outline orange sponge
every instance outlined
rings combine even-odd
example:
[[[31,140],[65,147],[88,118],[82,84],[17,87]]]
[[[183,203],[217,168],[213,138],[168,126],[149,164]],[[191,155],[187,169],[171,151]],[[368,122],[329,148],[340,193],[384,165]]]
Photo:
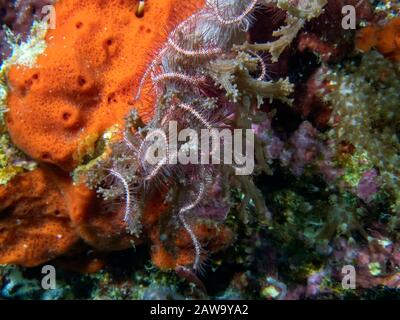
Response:
[[[18,175],[5,186],[0,186],[0,264],[17,264],[25,266],[34,266],[45,262],[68,251],[78,241],[78,237],[69,218],[69,210],[62,191],[57,184],[58,178],[48,170],[38,169],[34,171]]]
[[[396,18],[391,20],[388,24],[383,27],[378,34],[378,38],[377,49],[386,57],[393,61],[400,61],[400,18]]]
[[[151,257],[155,266],[163,270],[174,269],[178,266],[184,266],[193,265],[195,258],[195,253],[192,241],[186,230],[182,229],[178,230],[178,234],[174,244],[168,245],[160,240],[160,235],[157,229],[154,229],[151,235],[151,239],[153,243],[153,248]],[[233,235],[231,230],[224,226],[216,226],[199,223],[195,225],[193,231],[205,250],[204,252],[214,253],[228,246],[233,241]]]
[[[97,250],[105,251],[125,249],[131,246],[132,237],[126,231],[122,210],[110,211],[100,210],[101,205],[94,192],[84,185],[74,186],[69,176],[60,170],[48,167],[42,167],[33,171],[18,175],[5,186],[0,186],[0,263],[11,263],[26,266],[36,266],[62,255],[71,253],[80,238]],[[134,243],[138,243],[137,238]]]
[[[356,38],[356,48],[363,52],[368,52],[374,47],[377,45],[377,32],[378,28],[375,26],[370,25],[364,28],[359,31],[358,32]]]
[[[139,244],[139,240],[130,235],[127,231],[127,227],[124,218],[124,211],[123,207],[119,208],[110,208],[110,210],[105,210],[105,205],[95,198],[95,193],[87,188],[83,185],[76,187],[71,184],[65,184],[65,193],[66,201],[71,205],[70,210],[70,216],[78,234],[86,243],[99,250],[106,251],[128,249],[134,239],[135,244]]]
[[[396,62],[400,61],[400,18],[396,18],[391,20],[383,26],[375,26],[371,25],[362,29],[357,33],[356,42],[356,47],[360,50],[364,52],[368,52],[373,48],[375,48],[383,55],[390,60]]]
[[[138,0],[59,0],[55,7],[57,15],[56,28],[46,34],[47,49],[40,55],[34,68],[15,66],[9,71],[9,80],[10,92],[8,100],[7,126],[13,141],[17,146],[34,159],[55,164],[68,171],[76,167],[87,150],[91,150],[98,137],[108,128],[116,123],[121,124],[128,110],[132,108],[131,101],[143,73],[152,57],[166,39],[168,29],[192,13],[204,4],[204,0],[146,0],[144,15],[140,17],[135,16]],[[144,121],[148,121],[153,113],[153,102],[151,96],[144,91],[145,100],[136,106]]]

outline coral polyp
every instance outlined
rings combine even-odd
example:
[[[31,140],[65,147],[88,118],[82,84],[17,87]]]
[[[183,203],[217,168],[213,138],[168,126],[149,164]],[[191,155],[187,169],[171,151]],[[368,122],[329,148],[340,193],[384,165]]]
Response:
[[[390,1],[342,0],[109,0],[59,0],[55,1],[25,0],[0,4],[2,14],[0,88],[0,286],[0,298],[117,299],[325,299],[368,298],[371,292],[377,296],[399,295],[400,264],[399,101],[400,84],[399,45],[399,7]],[[44,265],[57,269],[57,290],[50,294],[41,289],[35,273]],[[356,273],[347,283],[343,276],[347,271]]]

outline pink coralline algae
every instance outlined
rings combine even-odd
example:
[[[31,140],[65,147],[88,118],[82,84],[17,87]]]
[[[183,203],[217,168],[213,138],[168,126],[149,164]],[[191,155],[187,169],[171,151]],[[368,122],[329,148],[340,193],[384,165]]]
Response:
[[[332,160],[333,156],[332,151],[324,140],[320,136],[319,131],[313,127],[311,123],[307,121],[302,122],[297,130],[285,139],[278,136],[272,128],[271,121],[268,119],[261,124],[253,127],[255,134],[265,143],[265,152],[270,160],[279,159],[281,164],[286,167],[289,167],[291,172],[298,177],[302,175],[307,168],[311,166],[319,172],[324,178],[328,182],[332,181],[341,174],[340,170],[334,167]]]
[[[372,169],[365,172],[363,174],[359,182],[357,189],[357,196],[361,199],[367,203],[371,201],[373,196],[378,192],[379,186],[378,175],[376,170]]]

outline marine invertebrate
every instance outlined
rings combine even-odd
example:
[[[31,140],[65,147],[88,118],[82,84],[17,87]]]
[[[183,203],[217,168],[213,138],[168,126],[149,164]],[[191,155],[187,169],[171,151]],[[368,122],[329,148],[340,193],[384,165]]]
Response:
[[[287,46],[290,45],[297,35],[299,31],[303,28],[306,22],[319,16],[322,12],[324,7],[328,2],[327,0],[322,0],[302,1],[295,1],[297,2],[287,1],[278,1],[277,4],[278,8],[285,10],[287,13],[285,21],[286,25],[277,30],[272,34],[279,39],[267,43],[253,44],[246,43],[240,47],[243,49],[249,49],[255,51],[265,51],[271,53],[271,59],[273,62],[277,62],[279,57]],[[268,3],[272,1],[264,1]]]
[[[171,25],[193,12],[202,3],[197,1],[187,1],[176,6],[177,1],[152,2],[146,10],[146,14],[141,18],[135,17],[136,1],[117,2],[104,6],[102,1],[89,1],[82,4],[81,1],[58,1],[55,6],[57,14],[57,28],[46,33],[46,51],[38,57],[35,65],[30,67],[14,66],[8,71],[9,91],[7,102],[8,112],[6,118],[7,127],[14,144],[35,160],[56,164],[66,170],[70,170],[77,166],[87,154],[90,154],[96,141],[106,129],[117,123],[122,124],[125,115],[130,108],[131,88],[137,86],[143,68],[150,52],[155,51],[165,38],[163,34],[154,28],[154,20],[163,25]],[[149,121],[153,111],[152,101],[144,101],[138,111],[145,121]]]
[[[96,271],[104,265],[102,260],[82,259],[81,264],[68,263],[69,257],[62,257],[76,248],[85,253],[89,244],[95,258],[99,252],[119,250],[142,244],[150,246],[154,270],[174,270],[182,277],[205,287],[196,277],[206,264],[225,273],[233,264],[234,290],[224,296],[253,297],[290,296],[295,282],[308,283],[303,296],[328,293],[333,285],[327,277],[334,277],[332,264],[342,262],[328,259],[339,240],[344,239],[350,243],[356,233],[360,251],[376,226],[371,222],[382,213],[373,210],[386,191],[395,199],[396,185],[382,184],[383,194],[377,187],[382,177],[383,168],[395,175],[393,168],[380,165],[348,131],[362,131],[348,118],[341,118],[348,105],[334,95],[341,89],[346,93],[356,87],[357,96],[352,103],[365,107],[364,95],[372,96],[365,89],[371,82],[391,98],[396,95],[371,75],[357,70],[357,61],[344,62],[342,68],[324,65],[313,74],[321,62],[316,59],[305,69],[279,70],[280,74],[270,75],[268,50],[276,60],[296,37],[300,29],[313,30],[312,19],[331,7],[324,7],[325,1],[210,0],[198,11],[161,37],[155,37],[157,44],[144,42],[143,46],[155,52],[136,70],[127,72],[125,82],[119,87],[122,76],[110,76],[122,71],[121,63],[114,63],[121,51],[117,45],[126,35],[99,33],[78,50],[69,38],[66,60],[82,60],[75,53],[86,55],[89,47],[98,53],[107,45],[109,57],[89,55],[90,70],[81,77],[83,71],[75,66],[67,83],[85,87],[66,94],[57,83],[53,88],[64,92],[57,96],[89,108],[76,117],[90,132],[75,137],[68,156],[63,157],[57,145],[53,147],[60,154],[36,158],[40,162],[49,162],[57,166],[40,164],[40,170],[19,175],[2,189],[8,195],[19,181],[44,171],[43,184],[58,192],[56,197],[65,207],[64,222],[73,228],[71,245],[60,249],[56,243],[54,256],[35,252],[31,262],[13,259],[22,265],[33,265],[61,256],[55,263],[86,271]],[[272,7],[277,3],[288,24],[275,34],[282,37],[267,44],[245,43],[257,15],[273,16],[270,11],[263,12],[264,5]],[[234,150],[231,163],[196,162],[192,159],[222,160],[222,152],[229,144],[230,135],[241,130],[243,148],[250,133],[254,133],[255,170],[249,176],[237,175],[244,168],[242,153]],[[26,87],[24,77],[43,65],[24,67],[12,67],[9,73],[12,85],[8,102],[22,99]],[[99,292],[116,298],[131,297],[136,285],[132,279],[112,284],[104,275],[103,287]],[[83,7],[82,16],[65,17],[65,32],[70,21],[79,34],[88,26],[86,14],[93,8],[103,13],[98,0],[91,0]],[[148,2],[138,1],[131,3],[121,1],[131,19],[146,19]],[[386,139],[386,111],[382,118],[367,124],[368,138]],[[21,201],[7,207],[5,221],[14,219],[25,206],[36,213],[43,203],[29,199],[30,206]],[[192,136],[201,136],[202,130],[218,132],[220,138],[207,140],[206,148]],[[372,55],[371,65],[385,79],[388,64],[380,66],[381,60]],[[293,85],[283,75],[297,82],[309,80],[304,86],[305,97],[301,95],[299,86],[292,100]],[[10,131],[15,133],[12,122],[18,108],[13,103],[14,112],[5,113]],[[236,247],[209,260],[211,254],[228,247],[237,237]],[[62,124],[75,131],[73,113]],[[294,113],[294,123],[286,124],[285,111]],[[119,82],[108,85],[91,73]],[[60,5],[75,11],[75,1],[70,1],[70,6],[61,0]],[[298,55],[299,50],[294,40],[290,56]],[[159,289],[155,286],[146,294],[156,297]],[[17,223],[9,225],[10,234],[18,229]],[[374,271],[380,268],[373,259],[369,263]],[[107,96],[116,86],[123,91]],[[187,136],[179,135],[186,129],[193,129]],[[68,176],[73,168],[74,185]],[[63,73],[55,80],[59,82],[66,77]],[[135,255],[127,264],[142,257]],[[165,1],[166,8],[176,1]],[[228,257],[228,261],[219,260],[219,256]],[[364,155],[368,162],[360,165]],[[333,54],[324,60],[332,62]],[[82,182],[97,190],[89,190]],[[111,62],[108,70],[104,60]],[[35,84],[25,94],[30,95]],[[55,46],[65,43],[59,39]],[[397,279],[393,272],[392,284]],[[284,105],[294,103],[296,108]]]
[[[46,31],[46,25],[42,23],[34,23],[30,34],[27,40],[18,44],[18,37],[9,30],[4,31],[6,34],[5,38],[8,44],[14,48],[12,55],[2,62],[0,72],[0,160],[0,184],[5,184],[18,173],[35,168],[36,163],[27,157],[13,145],[5,124],[5,115],[8,111],[7,102],[8,94],[7,79],[7,75],[11,67],[16,64],[22,65],[30,67],[36,62],[36,57],[43,52],[45,45],[44,38]]]
[[[46,24],[34,22],[30,37],[24,42],[19,43],[16,38],[11,32],[7,31],[8,40],[14,49],[13,54],[2,64],[1,75],[1,131],[2,175],[6,175],[3,179],[4,183],[8,182],[17,173],[22,172],[24,168],[29,169],[33,169],[32,161],[21,155],[10,141],[9,132],[14,130],[8,131],[3,121],[3,114],[9,125],[12,123],[13,101],[18,105],[21,103],[18,91],[14,85],[7,87],[10,79],[21,81],[19,89],[23,88],[25,85],[29,86],[29,93],[32,93],[31,97],[36,103],[31,104],[36,111],[40,113],[40,107],[46,107],[39,102],[42,96],[43,102],[47,101],[49,85],[59,86],[60,90],[56,90],[60,95],[56,94],[49,96],[55,98],[54,103],[64,110],[63,97],[68,96],[71,101],[87,103],[81,99],[86,95],[86,98],[90,100],[91,89],[81,94],[77,91],[65,92],[64,82],[66,73],[61,72],[58,84],[46,81],[46,73],[50,78],[51,70],[57,69],[66,71],[69,67],[63,63],[69,64],[69,58],[77,67],[78,73],[79,65],[79,58],[75,61],[75,54],[79,51],[78,58],[87,48],[81,48],[79,44],[79,37],[83,37],[89,33],[90,25],[98,25],[107,24],[108,19],[99,19],[100,15],[97,18],[91,15],[86,15],[94,10],[101,10],[101,5],[99,1],[93,1],[85,5],[81,15],[78,8],[81,4],[64,1],[60,1],[57,5],[63,14],[59,16],[61,24],[60,27],[61,35],[71,29],[77,30],[72,37],[68,37],[68,42],[71,46],[71,55],[62,61],[57,61],[57,57],[53,57],[48,65],[39,61],[48,61],[39,56],[44,52],[51,55],[57,55],[58,48],[56,44],[63,43],[62,35],[55,36],[51,36],[47,33]],[[32,172],[32,177],[37,175],[43,179],[38,179],[38,184],[44,186],[36,197],[43,198],[43,201],[47,201],[45,194],[41,191],[53,188],[55,190],[49,193],[49,197],[53,195],[58,197],[53,206],[59,206],[60,210],[65,207],[66,213],[64,219],[66,224],[74,230],[67,235],[74,239],[73,243],[76,243],[80,238],[85,240],[86,243],[96,247],[100,250],[115,250],[129,248],[131,238],[130,235],[125,233],[125,224],[122,211],[109,208],[103,211],[101,216],[97,214],[98,208],[102,206],[96,199],[91,191],[82,186],[76,187],[72,185],[72,181],[58,172],[54,169],[47,168],[42,176],[38,173],[42,173],[43,169],[37,170]],[[43,241],[46,241],[47,232],[45,228],[49,227],[43,219],[43,229],[40,225],[25,223],[24,228],[12,223],[17,217],[20,211],[18,210],[25,210],[25,202],[19,202],[17,198],[15,204],[17,209],[10,208],[9,213],[4,207],[4,212],[8,212],[7,218],[11,221],[3,220],[7,225],[2,242],[2,250],[1,257],[2,261],[16,263],[28,266],[33,266],[42,263],[67,252],[71,249],[72,245],[66,245],[62,248],[58,248],[57,243],[62,243],[59,241],[54,243],[54,249],[49,248],[52,244],[39,244],[37,249],[30,247],[31,253],[25,257],[18,248],[21,241],[28,243],[36,241],[36,234],[43,233]],[[149,34],[149,38],[157,38],[155,30],[147,28],[144,20],[140,20],[140,27],[134,17],[129,16],[129,12],[133,11],[133,4],[125,2],[123,8],[119,8],[122,16],[114,25],[115,27],[114,31],[118,30],[120,23],[131,23],[136,26],[138,34],[144,33]],[[97,138],[97,134],[88,134],[80,140],[80,137],[73,142],[76,148],[72,152],[77,158],[63,159],[77,164],[81,159],[87,155],[88,149],[94,152],[94,143]],[[40,220],[41,215],[36,212],[45,214],[46,212],[42,210],[42,203],[33,199],[31,201],[27,200],[26,206],[28,211],[32,213],[32,217],[23,217],[20,219],[32,219],[32,221]],[[9,195],[22,178],[26,182],[27,189],[33,181],[29,179],[30,174],[24,174],[3,188],[4,194]],[[111,86],[129,86],[129,80],[125,80],[125,75],[118,73],[118,66],[113,65],[114,69],[110,67],[111,78],[115,76],[122,83],[110,83]],[[67,103],[67,109],[72,112],[62,113],[62,120],[69,123],[63,128],[67,130],[71,129],[71,117],[78,114],[74,105]],[[110,109],[103,114],[103,118],[99,120],[95,130],[99,134],[102,133],[102,129],[97,130],[99,126],[106,129],[109,125],[106,123],[111,123],[109,117],[111,109]],[[84,46],[93,44],[98,50],[103,51],[105,50],[108,56],[113,53],[108,49],[114,44],[114,39],[106,42],[108,48],[104,48],[103,42],[97,43],[94,38],[94,43],[85,43]],[[42,120],[50,126],[54,126],[55,131],[64,130],[56,125],[48,115],[48,108],[44,108]],[[166,15],[165,19],[171,20],[169,15],[179,18],[179,14],[174,13],[175,7],[167,2],[163,4],[172,11],[165,10]],[[35,142],[31,147],[35,148],[36,138],[42,136],[43,139],[47,141],[49,132],[37,132],[37,137],[32,137]],[[151,20],[152,15],[159,9],[158,5],[154,5],[147,12]],[[78,76],[76,80],[78,86],[88,84],[83,82],[88,80]],[[28,73],[33,76],[28,85],[19,76],[23,78]],[[46,46],[51,42],[49,37],[55,41],[53,49],[48,52]],[[151,39],[147,44],[143,43],[142,56],[140,57],[144,60],[143,55],[147,54],[146,50],[146,46],[151,44]],[[55,236],[59,235],[64,236],[54,228],[48,230]],[[180,9],[185,8],[189,11],[195,8],[189,4],[186,4]],[[39,90],[31,90],[32,79],[38,82],[34,87]],[[60,146],[68,141],[71,142],[67,134],[64,141],[59,141]],[[71,20],[67,11],[71,10],[76,13]],[[21,126],[21,134],[26,136],[26,126]],[[20,186],[21,190],[16,195],[21,195],[28,190]],[[122,88],[120,94],[128,97],[129,93]],[[29,122],[34,128],[39,123],[31,119]],[[86,32],[82,21],[74,21],[81,19],[88,23]],[[113,103],[115,96],[112,99],[108,98],[106,102],[109,104]],[[123,51],[127,54],[133,49],[130,47]],[[118,65],[121,61],[120,57],[113,61]],[[44,79],[40,78],[37,72],[39,68],[42,73],[40,77],[44,76]],[[127,108],[128,104],[121,103],[121,108]],[[96,58],[93,54],[91,62],[96,63]],[[65,151],[59,149],[55,146],[54,150],[60,151],[62,153]],[[39,161],[49,162],[50,159],[42,159]],[[119,114],[122,123],[124,114]],[[9,245],[9,243],[16,243],[15,247]],[[104,36],[109,40],[110,33]],[[131,40],[136,43],[133,36]],[[35,118],[40,118],[36,113]],[[54,207],[49,206],[49,211]],[[140,67],[132,71],[138,71]],[[15,134],[12,141],[15,142]],[[16,230],[20,227],[20,233]],[[14,78],[15,73],[19,74]],[[91,122],[87,118],[85,121]],[[36,147],[42,148],[38,144]],[[78,50],[83,49],[82,53]],[[65,240],[69,239],[66,235]],[[20,236],[21,240],[16,236]],[[3,157],[3,152],[6,157]]]
[[[0,255],[0,263],[12,263],[24,266],[35,266],[66,254],[75,248],[77,253],[85,250],[84,242],[99,251],[121,250],[129,247],[133,238],[125,232],[124,211],[111,208],[104,209],[104,204],[96,199],[95,193],[84,185],[73,185],[68,175],[48,167],[40,167],[32,171],[19,174],[6,185],[0,187],[0,225],[1,231],[0,242],[1,246]]]
[[[168,235],[161,230],[155,230],[151,235],[151,239],[153,243],[152,254],[152,260],[155,266],[163,270],[169,270],[186,266],[190,266],[193,271],[198,273],[202,271],[203,264],[207,257],[207,254],[217,252],[227,247],[231,242],[233,238],[233,234],[229,228],[205,221],[204,223],[199,222],[195,225],[188,225],[190,233],[184,227],[177,230],[175,235]],[[197,253],[193,241],[196,241],[198,246]]]
[[[0,258],[0,263],[17,264],[27,266],[34,266],[52,259],[70,250],[78,242],[78,237],[69,218],[69,205],[65,200],[63,193],[56,181],[59,179],[50,171],[42,169],[38,169],[31,172],[23,173],[12,179],[7,186],[0,186],[0,201],[1,205],[0,224],[1,231],[0,241],[1,245]]]
[[[383,26],[375,25],[370,25],[360,30],[357,34],[356,45],[358,49],[364,52],[369,52],[372,48],[376,48],[380,53],[390,60],[396,62],[400,62],[400,18],[394,18],[387,21]]]
[[[235,128],[250,129],[252,121],[245,121],[246,118],[255,119],[258,115],[257,107],[262,103],[263,98],[280,99],[286,102],[290,101],[287,97],[292,88],[287,79],[282,79],[276,82],[263,81],[265,74],[265,66],[258,54],[234,49],[234,45],[238,45],[244,41],[246,32],[251,24],[251,14],[261,2],[253,1],[209,1],[205,7],[183,22],[168,36],[168,40],[144,73],[143,80],[151,74],[156,100],[155,115],[148,125],[137,127],[122,134],[125,138],[111,146],[112,150],[111,157],[100,160],[88,177],[89,186],[100,187],[99,191],[108,199],[121,199],[128,214],[133,216],[129,220],[140,224],[141,208],[145,208],[148,201],[146,194],[162,185],[169,189],[165,198],[169,206],[171,224],[178,220],[191,239],[194,252],[192,258],[174,259],[175,263],[188,264],[192,263],[193,270],[199,270],[202,257],[202,246],[197,229],[196,208],[200,206],[206,196],[208,187],[220,177],[223,184],[235,179],[234,173],[239,163],[229,165],[210,163],[211,156],[223,148],[224,142],[208,143],[208,151],[201,150],[199,142],[192,140],[180,141],[170,149],[169,145],[159,157],[157,163],[150,163],[148,158],[152,150],[152,142],[157,137],[160,144],[167,144],[167,137],[173,134],[171,123],[179,130],[190,128],[200,135],[202,129],[213,129],[224,128],[231,132]],[[249,179],[242,177],[235,180],[253,196],[258,211],[264,215],[266,211],[265,205]],[[201,155],[201,159],[207,161],[198,163],[189,162],[184,164],[177,162],[186,155],[190,157]],[[106,179],[108,171],[116,176],[121,188]],[[155,260],[167,261],[159,244]],[[141,80],[137,89],[136,98],[140,99],[145,81]],[[137,234],[138,226],[130,225],[130,231]],[[258,79],[252,76],[259,68],[262,72]],[[167,232],[163,226],[158,226],[162,229],[154,234],[158,235]],[[258,162],[261,166],[265,166],[265,159],[261,157]],[[174,264],[164,262],[164,266],[176,268]],[[224,53],[219,58],[215,53]],[[136,201],[136,205],[132,206],[131,201]],[[219,152],[216,158],[221,159]],[[156,243],[161,243],[155,238]]]

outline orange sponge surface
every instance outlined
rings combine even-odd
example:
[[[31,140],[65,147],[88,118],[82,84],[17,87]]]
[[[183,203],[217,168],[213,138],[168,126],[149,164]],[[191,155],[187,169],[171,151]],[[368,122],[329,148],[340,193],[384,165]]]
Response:
[[[9,71],[9,81],[10,93],[8,99],[9,110],[6,121],[13,142],[26,153],[36,160],[55,164],[68,171],[76,167],[82,158],[105,130],[116,123],[122,124],[126,113],[133,107],[132,98],[143,74],[149,62],[165,40],[170,29],[204,4],[204,0],[165,0],[147,1],[143,17],[135,16],[138,0],[59,0],[56,5],[56,29],[47,31],[46,40],[48,46],[43,54],[39,56],[35,68],[15,66]],[[153,103],[151,95],[143,91],[144,98],[140,104],[134,105],[144,121],[148,121],[153,113]]]
[[[69,205],[64,198],[63,190],[59,188],[58,182],[59,178],[48,170],[39,169],[19,175],[9,182],[7,186],[0,186],[0,264],[9,263],[26,266],[34,266],[45,262],[68,251],[78,241],[78,237],[69,218]]]
[[[388,59],[395,62],[400,62],[400,18],[394,18],[382,26],[376,26],[372,25],[364,28],[358,31],[356,41],[356,47],[363,52],[369,52],[372,48],[376,48],[380,53]]]
[[[18,175],[5,186],[0,186],[0,264],[11,263],[29,267],[38,265],[62,255],[68,254],[85,243],[98,250],[105,251],[125,249],[130,247],[132,238],[126,231],[126,227],[123,221],[123,214],[122,210],[112,211],[100,210],[101,205],[94,192],[83,185],[74,186],[68,174],[50,167],[41,167],[36,170]]]

